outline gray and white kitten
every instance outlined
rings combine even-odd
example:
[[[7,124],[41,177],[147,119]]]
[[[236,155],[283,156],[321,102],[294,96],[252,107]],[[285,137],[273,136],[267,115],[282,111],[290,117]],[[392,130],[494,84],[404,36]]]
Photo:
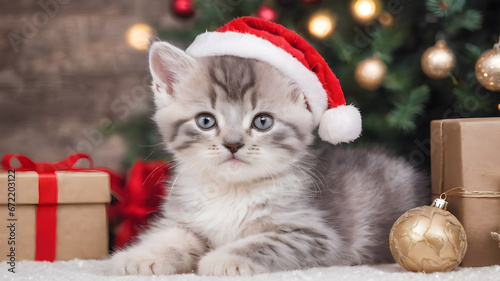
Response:
[[[201,275],[248,275],[269,272],[338,265],[352,265],[391,262],[388,240],[389,230],[393,223],[403,212],[421,204],[426,193],[424,178],[403,160],[370,150],[346,150],[326,144],[315,150],[310,147],[314,140],[312,114],[308,109],[302,93],[293,81],[268,64],[260,61],[229,56],[194,58],[167,43],[157,42],[151,46],[150,63],[157,112],[154,117],[165,142],[166,148],[174,157],[175,171],[168,185],[169,194],[163,205],[163,217],[154,223],[153,227],[140,237],[139,242],[112,256],[113,270],[119,274],[173,274],[195,272]]]

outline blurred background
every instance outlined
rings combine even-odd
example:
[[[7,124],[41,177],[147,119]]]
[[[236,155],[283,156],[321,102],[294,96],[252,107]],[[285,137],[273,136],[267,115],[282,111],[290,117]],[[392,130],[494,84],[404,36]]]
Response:
[[[500,1],[430,0],[422,1],[400,0],[362,0],[340,1],[318,0],[130,0],[78,1],[64,0],[12,1],[0,0],[0,153],[22,153],[37,161],[57,161],[74,152],[86,152],[93,157],[96,165],[124,172],[135,159],[166,158],[150,117],[153,111],[151,100],[147,59],[148,42],[155,36],[185,49],[199,33],[217,28],[235,17],[252,15],[279,23],[295,31],[307,40],[321,53],[341,82],[348,103],[354,103],[363,112],[363,136],[350,146],[380,145],[404,156],[414,165],[429,169],[430,145],[429,124],[432,119],[484,117],[500,117],[500,47],[494,48],[500,36]]]

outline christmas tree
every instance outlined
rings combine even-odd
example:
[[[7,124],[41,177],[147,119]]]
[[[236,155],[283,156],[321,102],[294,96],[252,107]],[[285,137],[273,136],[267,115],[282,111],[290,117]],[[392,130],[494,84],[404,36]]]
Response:
[[[480,57],[482,53],[493,48],[500,34],[498,19],[500,4],[495,1],[435,0],[420,1],[402,0],[355,0],[349,1],[305,0],[275,0],[271,1],[253,0],[172,0],[172,13],[186,22],[184,28],[177,30],[157,30],[158,37],[185,49],[199,33],[216,29],[234,18],[251,15],[277,22],[294,31],[311,43],[325,59],[340,81],[348,104],[352,103],[360,109],[363,117],[363,134],[360,140],[348,145],[377,145],[388,148],[406,157],[412,164],[429,166],[430,147],[429,134],[430,121],[436,119],[483,117],[500,117],[500,88],[500,64],[493,63],[500,51],[492,51],[488,57]],[[128,159],[163,157],[155,131],[148,116],[131,124],[123,124],[122,130],[132,145]],[[479,59],[494,65],[487,71],[476,67]]]

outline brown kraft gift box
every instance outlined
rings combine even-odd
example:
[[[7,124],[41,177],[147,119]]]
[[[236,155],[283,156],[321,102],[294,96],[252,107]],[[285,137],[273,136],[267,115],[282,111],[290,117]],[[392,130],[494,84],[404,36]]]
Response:
[[[67,260],[76,258],[85,259],[94,259],[107,257],[108,251],[108,233],[106,211],[106,203],[110,202],[109,174],[98,171],[83,172],[79,171],[56,171],[58,201],[56,215],[56,239],[55,260]],[[8,171],[0,171],[0,221],[2,225],[0,229],[0,260],[10,260],[8,255],[12,255],[10,249],[13,245],[9,243],[9,239],[14,234],[15,244],[15,260],[35,260],[37,207],[39,200],[39,175],[33,171],[15,172],[15,216],[11,218],[8,206]],[[12,230],[7,227],[13,221],[15,226]],[[13,218],[17,221],[8,220]]]
[[[500,264],[500,248],[497,241],[493,240],[490,233],[499,231],[500,222],[500,163],[500,118],[473,118],[471,119],[456,119],[436,120],[431,122],[431,148],[432,188],[433,198],[437,197],[442,193],[456,187],[463,187],[467,192],[461,194],[451,195],[447,197],[449,211],[457,217],[464,227],[467,235],[468,245],[467,251],[461,265],[465,267],[486,266]],[[495,195],[487,197],[486,193]]]

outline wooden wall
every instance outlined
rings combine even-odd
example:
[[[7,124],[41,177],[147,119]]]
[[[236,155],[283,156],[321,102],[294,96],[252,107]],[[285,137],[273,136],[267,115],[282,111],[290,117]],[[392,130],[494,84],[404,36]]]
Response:
[[[123,121],[132,118],[144,110],[150,97],[149,89],[145,89],[149,77],[147,69],[147,52],[135,50],[127,44],[125,36],[127,28],[135,23],[144,22],[161,28],[178,27],[182,25],[169,11],[171,1],[109,0],[44,0],[36,1],[20,0],[16,1],[0,0],[0,156],[6,153],[21,153],[40,161],[57,161],[77,150],[90,153],[98,166],[119,169],[127,148],[123,139],[114,134],[116,120]]]

